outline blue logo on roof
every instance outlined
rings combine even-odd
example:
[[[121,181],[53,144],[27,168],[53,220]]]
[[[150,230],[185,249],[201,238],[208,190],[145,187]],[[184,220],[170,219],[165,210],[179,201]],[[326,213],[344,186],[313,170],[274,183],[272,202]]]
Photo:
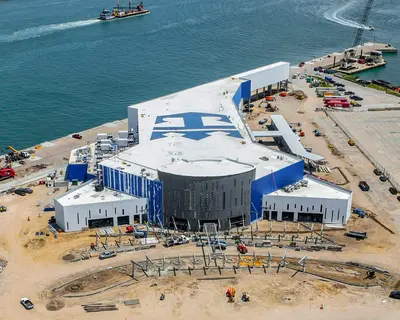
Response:
[[[154,140],[166,137],[165,134],[170,133],[181,133],[186,138],[194,140],[200,140],[208,137],[210,133],[219,132],[225,132],[229,136],[237,138],[242,138],[241,134],[226,115],[206,113],[187,112],[178,114],[166,115],[157,116],[154,129],[152,133],[151,140]],[[165,126],[159,125],[169,122],[177,124],[173,126]]]

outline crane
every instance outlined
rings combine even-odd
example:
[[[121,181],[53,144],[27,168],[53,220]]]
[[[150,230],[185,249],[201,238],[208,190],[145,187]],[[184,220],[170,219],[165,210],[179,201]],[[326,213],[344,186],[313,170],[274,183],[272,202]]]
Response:
[[[367,0],[367,1],[362,17],[360,21],[361,26],[358,28],[355,39],[354,40],[353,47],[357,46],[360,44],[364,29],[365,23],[367,22],[369,15],[370,12],[373,5],[374,0]]]

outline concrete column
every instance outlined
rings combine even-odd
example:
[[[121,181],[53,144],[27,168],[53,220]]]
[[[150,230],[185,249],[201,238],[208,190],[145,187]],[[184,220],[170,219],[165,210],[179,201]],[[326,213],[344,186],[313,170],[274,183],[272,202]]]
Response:
[[[336,56],[334,56],[333,67],[337,66],[336,65]]]
[[[298,212],[294,212],[294,221],[298,221]]]
[[[263,96],[265,99],[266,95],[265,86],[264,88],[263,86]]]
[[[270,209],[269,211],[269,220],[270,222],[272,218],[272,214]]]
[[[277,86],[278,91],[280,91],[281,87],[281,82],[279,82],[278,81]]]
[[[276,210],[278,211],[277,214],[277,219],[278,221],[282,221],[282,210]]]

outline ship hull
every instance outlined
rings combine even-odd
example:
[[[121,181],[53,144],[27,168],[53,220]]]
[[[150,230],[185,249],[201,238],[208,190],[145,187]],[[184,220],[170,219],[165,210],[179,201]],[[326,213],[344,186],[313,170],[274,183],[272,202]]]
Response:
[[[122,19],[127,18],[139,16],[145,15],[150,13],[150,10],[141,10],[143,11],[139,11],[132,13],[127,13],[129,14],[111,16],[103,18],[104,17],[99,17],[98,19],[102,21],[106,21]]]

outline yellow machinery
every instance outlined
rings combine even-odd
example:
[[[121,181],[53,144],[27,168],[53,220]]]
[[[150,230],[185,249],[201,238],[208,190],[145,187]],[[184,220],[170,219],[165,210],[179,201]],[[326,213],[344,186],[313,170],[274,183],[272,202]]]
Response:
[[[354,140],[350,139],[349,138],[348,143],[350,146],[355,146],[355,144]]]

